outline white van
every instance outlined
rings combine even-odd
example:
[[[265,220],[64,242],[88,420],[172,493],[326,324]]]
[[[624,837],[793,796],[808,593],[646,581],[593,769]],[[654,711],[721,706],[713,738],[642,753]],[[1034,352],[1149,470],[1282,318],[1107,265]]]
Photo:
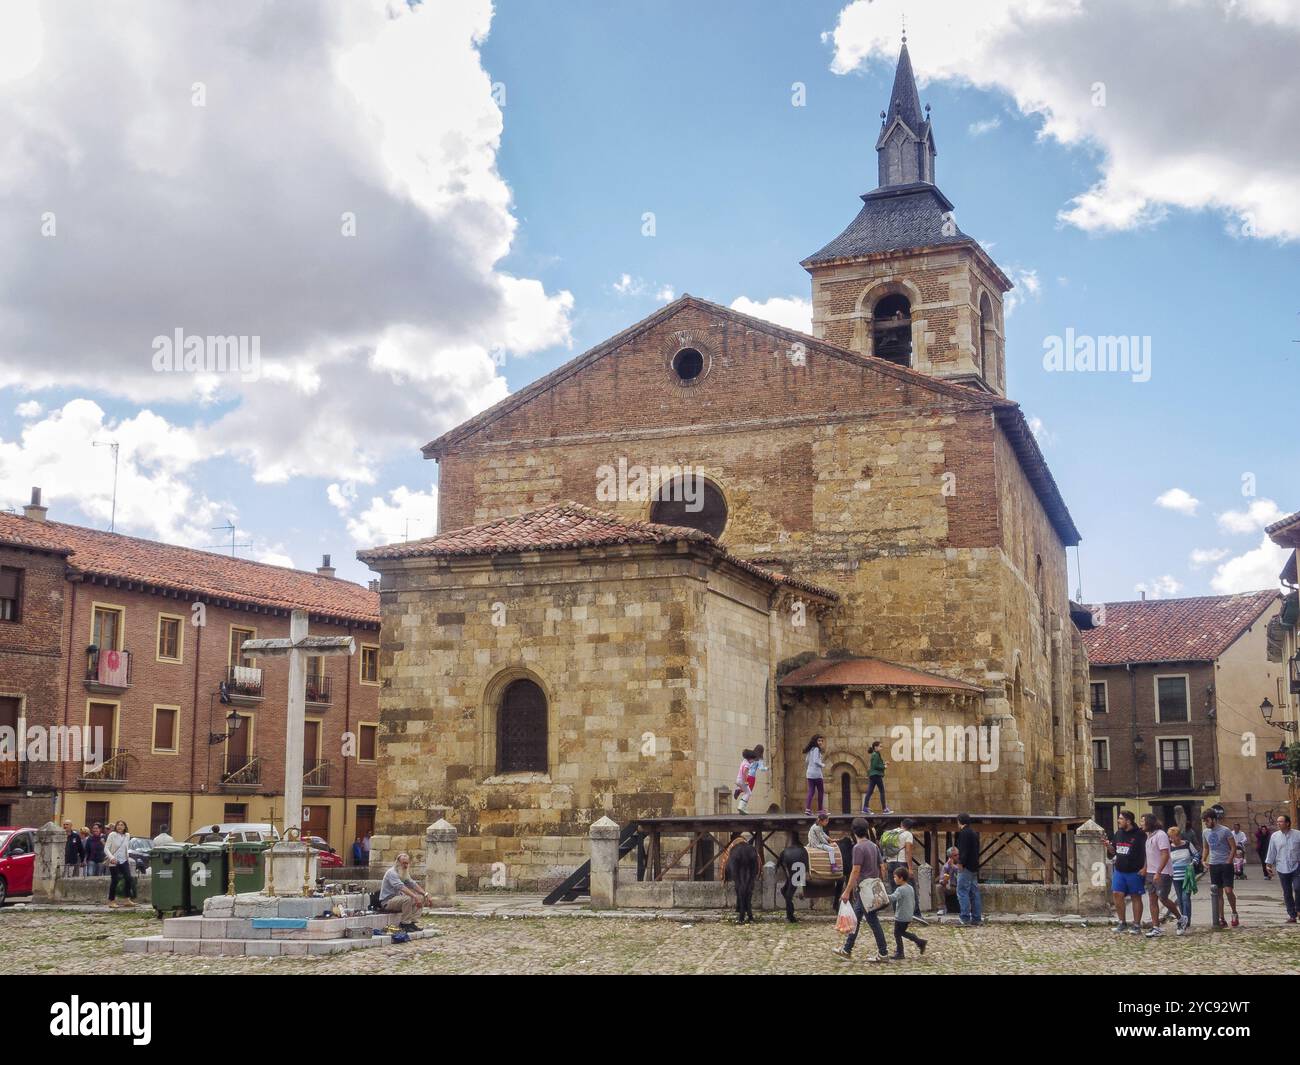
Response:
[[[223,843],[233,836],[233,842],[279,841],[280,836],[274,825],[267,823],[231,823],[205,826],[193,833],[184,842],[188,844],[213,843]]]

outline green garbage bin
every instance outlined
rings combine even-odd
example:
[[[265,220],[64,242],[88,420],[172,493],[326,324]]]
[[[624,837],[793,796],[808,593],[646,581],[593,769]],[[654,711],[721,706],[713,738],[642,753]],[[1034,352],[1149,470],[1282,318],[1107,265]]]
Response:
[[[230,849],[234,864],[236,893],[253,892],[261,892],[265,885],[265,852],[269,845],[266,841],[237,842]]]
[[[189,846],[180,844],[153,846],[149,852],[152,906],[160,917],[167,914],[188,913],[190,909],[190,887],[185,858]]]
[[[184,863],[190,894],[190,906],[194,912],[202,913],[205,899],[225,894],[227,889],[226,847],[219,843],[208,843],[191,846],[186,852]]]

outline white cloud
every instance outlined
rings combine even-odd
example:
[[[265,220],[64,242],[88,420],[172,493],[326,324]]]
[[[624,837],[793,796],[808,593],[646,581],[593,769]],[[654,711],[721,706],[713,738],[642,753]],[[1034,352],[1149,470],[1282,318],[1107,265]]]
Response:
[[[627,273],[622,273],[618,279],[610,286],[612,291],[616,294],[623,297],[642,297],[652,293],[654,300],[661,303],[671,302],[675,297],[673,285],[653,283],[639,277],[634,277]]]
[[[389,492],[386,498],[375,495],[359,514],[354,513],[357,503],[356,486],[336,483],[328,485],[327,496],[330,502],[344,517],[349,534],[358,547],[365,548],[397,542],[408,538],[413,540],[436,535],[438,494],[436,485],[424,492],[401,486]]]
[[[968,127],[968,131],[971,136],[978,137],[999,128],[1001,124],[1001,117],[995,116],[991,118],[970,123]]]
[[[1037,416],[1031,416],[1028,420],[1028,424],[1031,432],[1040,445],[1045,446],[1055,443],[1056,437],[1046,429],[1045,424],[1041,418]]]
[[[108,1],[85,8],[7,3],[0,7],[0,54],[15,57],[0,96],[0,175],[9,201],[0,219],[0,387],[18,384],[26,391],[69,386],[142,404],[164,401],[221,404],[194,435],[208,451],[225,449],[249,464],[259,482],[304,475],[373,479],[380,460],[412,449],[506,394],[500,361],[571,342],[572,295],[498,269],[516,234],[509,189],[496,166],[503,119],[478,51],[491,26],[491,0],[410,6],[389,0],[349,0],[290,10],[278,4],[144,5]],[[190,335],[258,337],[263,375],[259,381],[153,372],[152,340],[180,328]],[[39,220],[52,214],[56,235],[42,236]],[[192,103],[200,82],[204,107]]]
[[[1037,300],[1041,291],[1041,283],[1036,269],[1009,266],[1006,271],[1008,277],[1015,286],[1004,296],[1004,316],[1010,316],[1019,305],[1031,299]]]
[[[1169,574],[1166,574],[1146,582],[1139,582],[1133,587],[1136,593],[1145,593],[1147,598],[1157,599],[1169,596],[1175,596],[1183,587],[1182,583]]]
[[[15,413],[20,419],[29,420],[38,417],[43,413],[43,406],[38,402],[33,400],[20,403],[15,409]]]
[[[74,508],[97,527],[108,528],[113,512],[114,463],[111,447],[93,447],[94,443],[118,442],[116,530],[134,533],[192,547],[211,544],[212,528],[234,513],[234,509],[192,489],[187,476],[197,464],[213,455],[205,451],[195,433],[146,410],[124,420],[111,420],[95,402],[79,398],[23,427],[19,440],[0,440],[0,500],[24,502],[32,485],[40,486],[52,520],[75,521]]]
[[[1280,573],[1289,556],[1290,550],[1272,543],[1265,535],[1257,547],[1219,565],[1210,583],[1213,590],[1221,594],[1229,594],[1267,589],[1278,587]]]
[[[1284,75],[1300,51],[1300,5],[1290,0],[1145,0],[931,0],[907,6],[909,49],[919,79],[943,79],[1009,95],[1021,112],[1041,119],[1041,137],[1097,152],[1099,173],[1095,182],[1061,207],[1061,220],[1087,230],[1128,229],[1157,223],[1169,209],[1216,210],[1230,217],[1238,235],[1291,240],[1300,237],[1300,199],[1293,195],[1300,166],[1300,139],[1285,136],[1290,116],[1300,111],[1300,80]],[[902,0],[855,0],[843,7],[830,40],[835,50],[831,69],[845,74],[872,61],[893,63]]]
[[[1199,505],[1200,501],[1183,489],[1175,487],[1168,490],[1154,499],[1155,505],[1189,516],[1194,516]]]
[[[1218,525],[1223,532],[1231,534],[1248,534],[1261,529],[1285,516],[1274,501],[1270,499],[1254,500],[1244,511],[1226,511],[1217,516]]]
[[[811,333],[812,325],[812,308],[811,301],[797,297],[776,297],[760,302],[741,296],[732,301],[730,305],[731,309],[804,333]]]
[[[655,292],[655,298],[658,302],[665,303],[671,302],[675,299],[674,288],[670,285],[663,285]]]
[[[1224,548],[1202,549],[1198,548],[1192,550],[1188,559],[1192,569],[1197,569],[1225,558],[1230,553],[1228,549]]]

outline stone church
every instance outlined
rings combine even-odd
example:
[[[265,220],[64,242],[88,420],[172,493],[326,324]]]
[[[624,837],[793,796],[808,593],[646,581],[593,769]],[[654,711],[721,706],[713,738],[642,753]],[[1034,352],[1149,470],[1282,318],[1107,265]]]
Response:
[[[1086,814],[1093,808],[1086,656],[1068,602],[1066,549],[1081,538],[1018,405],[1006,398],[1003,298],[1012,284],[977,241],[957,228],[951,203],[935,184],[935,137],[904,44],[878,140],[879,182],[843,233],[802,262],[812,278],[812,336],[685,295],[425,446],[440,468],[438,535],[358,553],[381,576],[381,746],[375,861],[405,847],[419,853],[424,827],[441,814],[459,827],[461,874],[528,886],[552,882],[586,859],[587,827],[595,818],[730,813],[740,751],[763,743],[771,772],[760,773],[750,811],[804,809],[804,746],[815,732],[826,735],[826,803],[833,812],[857,811],[866,787],[869,743],[883,740],[889,804],[895,811]]]

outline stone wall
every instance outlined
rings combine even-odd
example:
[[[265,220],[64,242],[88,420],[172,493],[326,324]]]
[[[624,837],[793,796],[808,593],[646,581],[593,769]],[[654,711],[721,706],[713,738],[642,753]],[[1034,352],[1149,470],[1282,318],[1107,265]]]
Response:
[[[709,575],[698,558],[627,549],[581,560],[558,552],[539,556],[438,565],[413,560],[384,573],[382,671],[391,681],[381,694],[381,775],[377,834],[372,840],[372,865],[388,862],[398,849],[420,852],[431,809],[443,805],[459,832],[460,874],[473,884],[497,874],[511,884],[533,885],[559,879],[585,860],[587,826],[605,813],[621,822],[639,816],[694,813],[701,788],[696,721],[707,713],[707,645],[704,620]],[[525,676],[541,686],[548,699],[549,773],[496,773],[494,706],[507,682]],[[735,779],[730,759],[722,784]]]

